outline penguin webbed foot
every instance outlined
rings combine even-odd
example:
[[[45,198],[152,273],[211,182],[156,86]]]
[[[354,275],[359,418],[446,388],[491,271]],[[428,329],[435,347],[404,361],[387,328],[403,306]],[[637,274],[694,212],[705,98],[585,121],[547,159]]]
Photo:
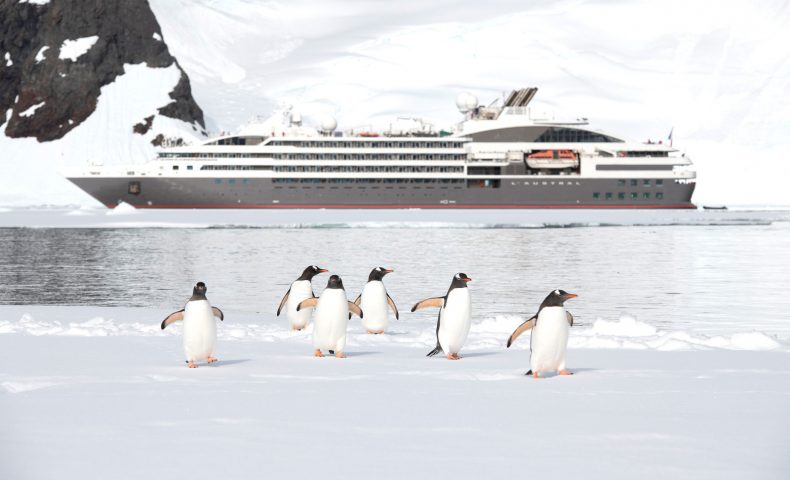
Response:
[[[187,364],[188,368],[196,368],[199,366],[193,361],[187,361]]]
[[[563,370],[558,371],[559,375],[564,375],[562,376],[569,375],[573,375],[573,372],[569,371],[570,370],[563,369]]]
[[[316,349],[314,352],[314,356],[319,358],[324,356],[320,349]],[[331,351],[330,352],[331,354]]]
[[[217,358],[210,356],[207,359],[207,363],[209,363],[209,364],[217,362],[218,360]]]

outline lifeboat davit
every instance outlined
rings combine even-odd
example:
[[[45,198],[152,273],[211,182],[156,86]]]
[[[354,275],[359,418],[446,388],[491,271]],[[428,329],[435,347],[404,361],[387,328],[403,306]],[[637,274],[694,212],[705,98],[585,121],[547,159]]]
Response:
[[[570,150],[546,150],[533,153],[527,156],[527,163],[530,168],[541,169],[555,169],[576,168],[579,164],[578,154]]]

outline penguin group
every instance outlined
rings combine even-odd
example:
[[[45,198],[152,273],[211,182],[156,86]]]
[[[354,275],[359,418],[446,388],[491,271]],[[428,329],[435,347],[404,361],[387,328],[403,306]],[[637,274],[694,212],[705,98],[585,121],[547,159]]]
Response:
[[[338,358],[344,358],[348,323],[353,315],[357,316],[368,334],[377,335],[385,333],[389,323],[390,311],[397,321],[399,317],[398,308],[383,283],[383,277],[395,270],[379,266],[372,269],[361,292],[353,302],[348,299],[341,277],[335,274],[329,277],[326,287],[319,296],[315,295],[312,284],[314,276],[330,271],[312,264],[305,268],[300,276],[294,280],[282,298],[276,311],[278,317],[284,312],[291,330],[305,330],[313,317],[312,343],[315,357],[324,357],[324,351]],[[537,312],[516,328],[507,340],[506,347],[510,347],[521,334],[531,330],[530,347],[530,368],[526,374],[538,378],[545,374],[572,375],[566,368],[565,357],[570,327],[574,324],[574,316],[564,308],[564,302],[578,296],[556,288],[539,305]],[[464,273],[456,273],[445,295],[427,298],[418,302],[411,308],[411,312],[427,308],[439,308],[436,324],[436,347],[427,354],[428,358],[443,352],[449,360],[458,360],[471,326],[472,301],[468,284],[473,280]],[[204,282],[198,282],[184,308],[167,316],[161,323],[161,330],[178,320],[183,322],[183,345],[187,366],[195,369],[199,360],[214,364],[217,360],[214,356],[217,336],[217,319],[224,320],[224,314],[219,308],[211,306],[206,296],[207,288]]]

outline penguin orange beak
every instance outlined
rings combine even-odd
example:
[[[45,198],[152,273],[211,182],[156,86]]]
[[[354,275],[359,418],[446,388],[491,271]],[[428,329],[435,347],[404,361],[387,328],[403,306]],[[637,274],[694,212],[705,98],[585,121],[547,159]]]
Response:
[[[384,269],[384,272],[389,273],[395,272],[394,271],[394,269]]]
[[[319,273],[325,273],[329,271],[328,269],[319,269],[319,271],[318,269]]]
[[[462,280],[467,283],[472,281],[472,279],[468,277],[467,277],[463,279]]]
[[[562,297],[566,300],[576,298],[579,296],[576,294],[569,293],[567,294]]]

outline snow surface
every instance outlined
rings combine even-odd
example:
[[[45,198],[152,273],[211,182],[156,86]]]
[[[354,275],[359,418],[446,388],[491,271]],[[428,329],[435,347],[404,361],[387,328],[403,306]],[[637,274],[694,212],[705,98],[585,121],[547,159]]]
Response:
[[[6,66],[12,66],[13,64],[12,60],[11,59],[10,52],[6,52],[4,56],[4,58],[6,62]]]
[[[19,113],[19,116],[24,117],[29,117],[35,115],[35,112],[41,107],[45,104],[45,102],[41,102],[33,105],[24,111]]]
[[[162,37],[158,33],[154,32],[152,36],[155,40],[160,41],[162,41]]]
[[[192,370],[183,365],[179,324],[162,332],[157,325],[170,310],[130,308],[40,307],[0,307],[0,461],[3,478],[83,478],[87,463],[94,477],[128,479],[156,475],[163,478],[260,478],[263,472],[271,478],[477,478],[495,476],[518,478],[632,478],[637,471],[641,478],[784,479],[790,471],[789,440],[790,353],[786,344],[773,351],[759,351],[763,341],[749,342],[753,351],[735,351],[733,346],[667,352],[648,345],[643,350],[586,348],[571,343],[567,358],[576,375],[535,380],[522,374],[528,367],[528,338],[521,338],[510,351],[502,344],[518,317],[489,319],[474,324],[462,361],[424,357],[433,344],[433,324],[405,321],[393,322],[390,333],[377,336],[364,334],[358,322],[351,321],[347,359],[313,358],[309,332],[290,332],[284,319],[230,310],[219,327],[218,364]],[[652,329],[620,318],[594,336],[626,338],[643,343]],[[597,323],[573,335],[603,328]]]
[[[44,5],[50,3],[50,0],[19,0],[19,3],[28,3],[38,5]]]
[[[192,127],[184,122],[159,115],[156,110],[172,102],[169,95],[179,80],[181,73],[175,64],[165,68],[150,68],[145,63],[138,65],[124,65],[124,72],[112,83],[102,88],[95,112],[80,125],[59,141],[39,143],[35,138],[12,139],[0,134],[0,148],[6,161],[0,194],[0,205],[33,205],[43,203],[70,203],[75,199],[84,204],[97,203],[84,198],[85,194],[61,175],[58,170],[68,166],[83,165],[89,162],[98,163],[141,163],[155,157],[155,149],[150,142],[158,133],[185,138],[189,141],[196,141]],[[132,134],[132,127],[150,115],[155,115],[152,127],[145,135]]]
[[[73,62],[88,51],[95,44],[99,37],[97,36],[90,36],[88,37],[84,37],[73,40],[66,39],[60,48],[59,59],[69,59]]]
[[[35,62],[40,62],[45,59],[44,52],[49,49],[49,46],[43,46],[38,52],[35,57]]]

